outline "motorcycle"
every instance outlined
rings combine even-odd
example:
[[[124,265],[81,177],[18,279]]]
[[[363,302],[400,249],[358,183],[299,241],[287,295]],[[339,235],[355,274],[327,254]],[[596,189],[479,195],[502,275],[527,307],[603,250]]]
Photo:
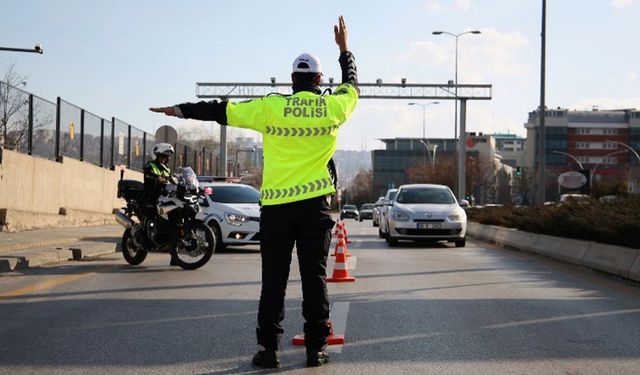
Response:
[[[215,248],[215,237],[212,229],[203,222],[196,219],[196,214],[200,210],[198,200],[203,196],[199,189],[199,183],[196,175],[192,169],[188,167],[181,169],[179,174],[173,175],[177,180],[177,184],[167,184],[154,206],[145,200],[143,189],[144,185],[141,181],[123,179],[125,170],[122,170],[118,184],[118,197],[125,199],[127,206],[115,211],[116,221],[125,228],[122,238],[122,251],[124,259],[131,265],[139,265],[145,260],[149,252],[169,252],[177,265],[186,270],[193,270],[203,266],[210,260]],[[153,215],[149,212],[158,213]]]

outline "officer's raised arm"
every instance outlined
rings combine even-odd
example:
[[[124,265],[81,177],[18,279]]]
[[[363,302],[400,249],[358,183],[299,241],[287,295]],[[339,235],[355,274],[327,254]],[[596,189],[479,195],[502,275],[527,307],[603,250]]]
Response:
[[[339,16],[338,25],[334,25],[334,33],[335,41],[339,48],[340,52],[339,62],[341,67],[342,75],[342,83],[348,83],[357,88],[357,70],[353,54],[349,51],[348,44],[348,34],[346,24],[343,16]]]

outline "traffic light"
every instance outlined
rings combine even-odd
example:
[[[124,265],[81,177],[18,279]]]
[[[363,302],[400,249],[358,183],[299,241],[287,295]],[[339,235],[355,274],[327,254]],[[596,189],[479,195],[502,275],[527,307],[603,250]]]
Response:
[[[516,167],[515,170],[515,176],[517,177],[521,177],[522,174],[521,169],[520,167]]]

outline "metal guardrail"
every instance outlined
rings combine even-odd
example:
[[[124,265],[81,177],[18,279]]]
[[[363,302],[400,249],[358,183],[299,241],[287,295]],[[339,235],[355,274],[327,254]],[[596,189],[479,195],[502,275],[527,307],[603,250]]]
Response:
[[[113,169],[120,165],[124,165],[129,169],[141,171],[151,156],[150,151],[155,141],[155,136],[133,126],[115,117],[103,118],[58,97],[55,103],[0,81],[0,147],[14,150],[31,155],[61,162],[66,158],[72,158],[106,168]],[[201,149],[196,150],[183,143],[175,143],[174,147],[176,151],[172,167],[173,171],[178,167],[192,167],[199,175],[216,175],[213,150]]]

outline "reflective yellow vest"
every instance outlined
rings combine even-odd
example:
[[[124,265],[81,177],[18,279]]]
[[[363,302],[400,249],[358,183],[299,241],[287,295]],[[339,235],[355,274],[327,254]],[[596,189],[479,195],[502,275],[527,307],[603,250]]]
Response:
[[[226,111],[228,125],[251,129],[263,133],[264,157],[263,183],[261,190],[261,200],[263,205],[273,205],[293,202],[333,193],[335,190],[326,165],[336,150],[336,140],[339,128],[354,111],[358,98],[358,91],[350,84],[339,85],[333,94],[322,96],[305,90],[290,96],[273,95],[245,102],[228,103]]]

